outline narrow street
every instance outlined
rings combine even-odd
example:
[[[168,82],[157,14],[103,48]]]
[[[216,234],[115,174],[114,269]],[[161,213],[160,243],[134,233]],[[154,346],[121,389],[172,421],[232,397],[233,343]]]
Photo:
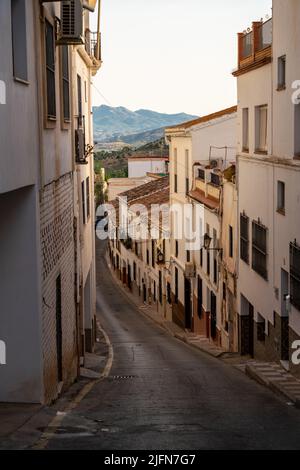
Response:
[[[114,281],[107,267],[105,259],[105,244],[97,242],[97,279],[98,285],[97,302],[100,320],[112,343],[114,352],[114,361],[109,377],[96,385],[85,399],[62,421],[65,432],[57,433],[48,444],[47,449],[148,449],[188,449],[300,449],[300,412],[251,380],[233,367],[193,349],[170,336],[163,330],[146,318],[130,302]]]

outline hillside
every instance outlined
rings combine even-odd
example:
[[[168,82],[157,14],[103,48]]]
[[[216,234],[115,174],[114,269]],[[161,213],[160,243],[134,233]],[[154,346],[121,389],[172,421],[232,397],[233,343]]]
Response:
[[[94,126],[94,137],[96,142],[113,142],[117,141],[136,146],[161,138],[163,134],[163,128],[196,118],[198,116],[190,115],[185,113],[171,114],[158,113],[154,111],[142,109],[135,111],[131,111],[124,107],[113,107],[102,105],[103,106],[93,108]]]

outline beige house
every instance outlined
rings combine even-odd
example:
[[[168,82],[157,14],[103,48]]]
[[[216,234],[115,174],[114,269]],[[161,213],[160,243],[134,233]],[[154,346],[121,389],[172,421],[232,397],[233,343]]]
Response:
[[[10,214],[0,235],[0,272],[1,286],[0,339],[6,346],[6,364],[0,367],[0,401],[50,403],[77,378],[82,352],[79,347],[86,337],[91,338],[92,320],[79,330],[80,320],[88,311],[90,321],[95,311],[94,302],[93,235],[93,165],[88,146],[92,141],[90,87],[90,76],[101,66],[99,32],[91,50],[89,46],[88,22],[89,10],[95,2],[75,0],[70,2],[16,1],[5,0],[0,3],[0,27],[6,39],[0,46],[2,61],[0,80],[5,83],[6,95],[5,104],[0,109],[2,125],[0,131],[1,150],[0,167],[0,204],[2,213]],[[82,123],[79,102],[74,96],[80,73],[86,74],[86,84],[82,83],[82,96],[87,96],[85,130]],[[83,181],[85,186],[85,200],[86,216],[90,213],[90,223],[83,224],[81,190]],[[90,274],[90,303],[86,302],[83,291]],[[85,301],[87,306],[84,315],[82,305]],[[83,170],[84,159],[87,164]]]
[[[238,89],[238,208],[240,248],[239,261],[238,305],[240,329],[240,351],[262,360],[277,361],[299,374],[298,368],[292,365],[292,343],[300,338],[300,278],[299,259],[300,253],[299,184],[300,179],[299,152],[299,102],[296,98],[294,81],[299,78],[300,60],[296,53],[300,37],[299,27],[300,7],[297,1],[284,2],[280,0],[273,0],[273,18],[265,22],[254,22],[250,33],[239,35],[238,69],[233,73],[237,77]]]
[[[235,162],[236,148],[236,106],[198,119],[166,129],[166,138],[170,146],[170,170],[171,192],[170,201],[172,210],[171,225],[172,294],[173,302],[173,321],[182,327],[209,338],[229,349],[229,324],[227,303],[223,306],[225,295],[222,291],[222,280],[225,279],[226,264],[221,274],[221,243],[227,239],[222,230],[229,230],[229,222],[235,224],[228,209],[231,205],[233,194],[230,190],[226,191],[226,198],[231,199],[225,203],[227,213],[222,220],[224,196],[223,187],[227,182],[222,173]],[[186,243],[191,236],[189,229],[197,236],[191,248]],[[204,244],[205,240],[213,242],[205,249]],[[177,231],[182,226],[186,228],[182,234]],[[179,207],[180,220],[175,207]],[[232,317],[236,313],[233,306]],[[236,227],[232,227],[233,233]]]

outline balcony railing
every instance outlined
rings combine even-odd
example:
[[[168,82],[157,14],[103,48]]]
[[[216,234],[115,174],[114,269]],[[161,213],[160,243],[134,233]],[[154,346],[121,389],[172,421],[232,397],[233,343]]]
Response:
[[[198,169],[198,178],[203,181],[205,181],[205,170],[203,169]]]
[[[77,121],[77,127],[75,130],[75,151],[76,163],[82,164],[86,164],[87,163],[86,158],[86,154],[85,133],[85,116],[80,115],[76,117]]]
[[[272,18],[259,26],[257,32],[258,36],[258,51],[262,50],[268,47],[272,44],[272,31],[273,23]]]
[[[241,58],[244,59],[250,56],[251,56],[253,47],[253,32],[251,31],[243,36]]]
[[[96,59],[97,61],[101,61],[101,34],[96,32],[91,32],[88,28],[85,33],[85,49],[89,56]],[[98,43],[98,39],[99,37],[99,41]]]

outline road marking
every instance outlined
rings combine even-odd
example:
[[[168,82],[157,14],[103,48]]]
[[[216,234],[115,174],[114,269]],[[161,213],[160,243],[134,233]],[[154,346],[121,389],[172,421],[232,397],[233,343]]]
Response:
[[[46,430],[42,435],[38,441],[30,449],[37,450],[41,450],[45,449],[51,439],[53,438],[65,417],[73,411],[90,392],[96,384],[100,383],[101,381],[109,376],[113,364],[114,354],[112,345],[110,340],[107,334],[103,329],[98,321],[97,322],[98,327],[104,337],[109,349],[109,353],[107,362],[105,367],[99,378],[88,383],[83,388],[73,400],[66,407],[63,412],[59,411],[49,424]]]

